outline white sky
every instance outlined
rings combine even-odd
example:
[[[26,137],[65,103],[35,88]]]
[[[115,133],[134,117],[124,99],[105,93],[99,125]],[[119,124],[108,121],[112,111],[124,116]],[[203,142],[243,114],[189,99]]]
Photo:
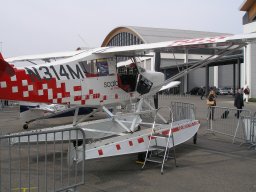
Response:
[[[239,11],[239,7],[243,2],[243,0],[149,0],[53,0],[0,0],[0,43],[0,49],[5,57],[53,52],[75,50],[78,46],[89,47],[99,47],[107,34],[113,29],[118,26],[136,26],[196,30],[218,32],[233,33],[235,34],[242,33],[242,17],[245,13]]]

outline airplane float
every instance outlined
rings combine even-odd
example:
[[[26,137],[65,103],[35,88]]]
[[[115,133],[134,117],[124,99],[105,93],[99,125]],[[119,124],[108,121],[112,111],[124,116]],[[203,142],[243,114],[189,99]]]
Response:
[[[150,112],[156,112],[156,109],[146,100],[160,91],[179,85],[180,82],[176,80],[194,70],[205,66],[239,49],[256,40],[256,33],[249,34],[190,39],[119,47],[104,47],[88,50],[81,50],[70,52],[39,55],[24,56],[5,59],[1,56],[0,59],[0,99],[45,103],[64,104],[80,106],[93,107],[106,112],[110,116],[107,119],[85,122],[76,118],[78,112],[77,108],[74,118],[73,124],[47,129],[43,131],[75,127],[81,128],[85,133],[87,138],[93,138],[93,142],[86,144],[85,158],[89,159],[154,150],[153,146],[157,143],[167,148],[173,147],[188,140],[196,134],[200,125],[199,121],[192,118],[185,119],[180,121],[173,121],[169,122],[161,115],[156,113],[158,118],[164,121],[162,124],[149,122],[143,122],[139,115]],[[205,59],[200,61],[183,71],[166,80],[163,73],[159,72],[145,70],[138,65],[137,57],[142,57],[151,52],[171,52],[188,50],[190,49],[212,49],[214,53]],[[127,106],[130,104],[134,107],[127,113],[113,113],[107,108],[110,106],[121,105]],[[34,60],[46,61],[42,64],[23,67],[14,67],[11,63],[19,61],[30,61],[32,64]],[[74,146],[73,151],[75,153],[70,153],[73,160],[77,162],[82,161],[81,150],[80,146]],[[50,140],[54,137],[45,135],[41,137],[30,137],[29,142]],[[18,139],[13,138],[12,142],[28,142],[28,137],[23,137]],[[129,59],[128,64],[117,67],[119,61],[123,60],[123,58]],[[166,140],[154,135],[155,133],[163,135],[168,135],[168,143]],[[63,140],[68,139],[64,136],[55,139]],[[149,110],[144,110],[143,106],[146,106]],[[151,144],[153,139],[155,144]],[[169,133],[173,134],[172,138]]]
[[[34,103],[28,102],[19,102],[20,110],[20,121],[23,127],[23,129],[28,129],[30,124],[39,125],[34,123],[40,122],[46,124],[50,123],[51,124],[65,124],[70,123],[70,117],[74,116],[75,112],[76,106],[63,105],[57,104],[56,104]],[[88,114],[92,112],[94,108],[86,107],[79,107],[79,112],[78,114],[79,116]]]

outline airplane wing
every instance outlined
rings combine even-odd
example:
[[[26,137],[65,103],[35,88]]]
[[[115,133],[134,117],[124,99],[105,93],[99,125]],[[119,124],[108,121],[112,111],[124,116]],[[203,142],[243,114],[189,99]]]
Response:
[[[238,45],[242,43],[247,43],[256,40],[256,33],[249,33],[251,34],[246,34],[227,36],[221,36],[204,38],[188,39],[184,40],[170,41],[154,43],[136,45],[113,47],[105,47],[94,49],[90,49],[94,55],[95,54],[113,55],[120,56],[135,56],[143,55],[151,51],[171,52],[169,51],[174,49],[195,48],[224,48],[232,43]],[[88,52],[88,50],[79,50],[75,51],[63,52],[50,53],[34,55],[29,55],[7,58],[4,60],[9,63],[11,62],[26,61],[42,60],[47,62],[52,59],[63,59],[71,57],[78,55],[82,53]]]
[[[117,56],[135,56],[144,55],[149,52],[152,51],[166,52],[170,52],[177,49],[180,50],[197,48],[212,49],[217,50],[215,54],[209,57],[202,61],[200,61],[196,64],[181,72],[166,80],[162,83],[151,89],[147,94],[141,95],[141,97],[146,97],[155,94],[161,90],[167,89],[172,87],[177,86],[178,82],[173,82],[176,80],[190,72],[201,67],[205,66],[210,63],[216,61],[222,57],[231,53],[245,46],[249,43],[256,42],[256,33],[250,33],[248,34],[235,35],[225,36],[219,36],[215,37],[201,38],[182,40],[164,42],[147,44],[134,45],[130,46],[114,47],[107,47],[101,50],[95,51],[94,54],[113,54]]]
[[[163,52],[165,51],[169,51],[175,48],[225,48],[230,45],[240,45],[245,43],[254,42],[256,41],[256,33],[251,33],[247,34],[236,35],[226,36],[221,36],[213,37],[201,38],[171,41],[164,42],[145,44],[126,46],[114,47],[110,47],[100,50],[95,51],[94,53],[97,54],[107,54],[109,53],[122,56],[136,55],[143,54],[143,56],[146,52],[153,51],[159,51]]]
[[[30,61],[39,60],[48,61],[52,59],[62,59],[74,56],[84,52],[86,52],[86,50],[79,50],[75,51],[63,52],[49,53],[45,54],[31,55],[20,56],[16,57],[6,58],[5,61],[10,63],[22,61]]]
[[[216,46],[219,48],[223,47],[224,49],[228,45],[232,43],[237,45],[243,43],[247,43],[256,40],[256,33],[251,33],[247,34],[236,35],[226,36],[221,36],[204,38],[188,39],[184,40],[170,41],[154,43],[135,45],[126,46],[112,47],[104,47],[96,49],[91,49],[93,54],[103,54],[107,55],[109,54],[119,56],[130,56],[143,55],[147,52],[154,51],[161,51],[161,52],[173,50],[175,48],[216,48]],[[70,57],[72,57],[85,52],[88,52],[88,50],[79,50],[75,51],[63,52],[50,53],[34,55],[19,56],[17,57],[5,58],[5,61],[9,63],[11,62],[26,61],[40,60],[47,61],[51,59],[64,59]]]

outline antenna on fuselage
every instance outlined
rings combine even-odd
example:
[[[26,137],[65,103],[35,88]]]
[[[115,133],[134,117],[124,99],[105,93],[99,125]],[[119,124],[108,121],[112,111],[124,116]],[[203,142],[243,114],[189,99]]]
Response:
[[[78,35],[79,39],[82,41],[85,47],[90,47],[89,43],[87,43],[83,37],[79,34]]]

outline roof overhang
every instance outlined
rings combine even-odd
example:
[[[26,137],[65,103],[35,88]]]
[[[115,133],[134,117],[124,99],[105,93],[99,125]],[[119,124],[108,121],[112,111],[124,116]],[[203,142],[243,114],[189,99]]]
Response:
[[[212,67],[217,66],[230,65],[242,63],[244,62],[244,58],[243,54],[235,54],[237,55],[232,55],[226,56],[221,59],[220,59],[217,61],[211,63],[207,66]],[[177,66],[180,67],[189,67],[196,64],[199,61],[193,61],[193,62],[178,64],[174,66],[164,67],[160,69],[164,69],[177,68]]]
[[[255,0],[244,0],[244,1],[240,7],[240,11],[248,11],[255,2]]]

